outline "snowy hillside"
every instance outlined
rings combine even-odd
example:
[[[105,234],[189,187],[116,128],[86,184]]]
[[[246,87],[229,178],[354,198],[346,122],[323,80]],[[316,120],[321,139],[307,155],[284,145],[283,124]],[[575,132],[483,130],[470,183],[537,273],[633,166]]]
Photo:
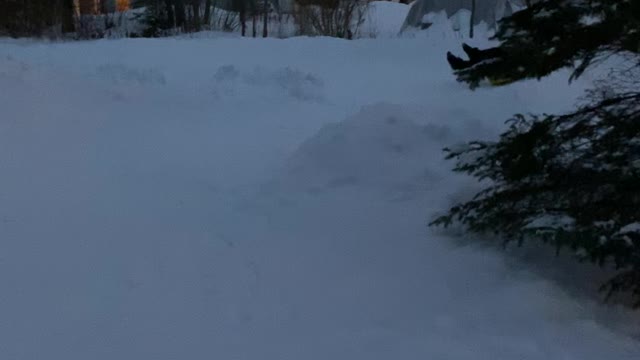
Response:
[[[507,88],[468,90],[453,78],[442,54],[460,49],[454,39],[422,38],[345,41],[327,38],[257,39],[242,38],[135,40],[58,43],[0,41],[0,331],[0,359],[103,360],[126,359],[403,360],[525,360],[628,360],[640,358],[639,316],[619,307],[603,307],[590,297],[574,297],[561,286],[509,261],[502,252],[474,246],[454,234],[435,232],[425,225],[437,212],[476,189],[473,181],[452,175],[440,149],[473,138],[495,136],[513,112],[555,112],[569,109],[590,79],[568,85],[566,72],[538,82],[523,82]]]

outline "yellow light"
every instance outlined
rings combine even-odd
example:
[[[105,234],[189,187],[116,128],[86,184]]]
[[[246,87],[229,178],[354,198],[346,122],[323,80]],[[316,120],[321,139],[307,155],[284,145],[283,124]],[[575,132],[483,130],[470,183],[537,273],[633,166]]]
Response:
[[[116,10],[120,12],[124,11],[129,10],[130,2],[129,0],[117,0],[116,3]]]

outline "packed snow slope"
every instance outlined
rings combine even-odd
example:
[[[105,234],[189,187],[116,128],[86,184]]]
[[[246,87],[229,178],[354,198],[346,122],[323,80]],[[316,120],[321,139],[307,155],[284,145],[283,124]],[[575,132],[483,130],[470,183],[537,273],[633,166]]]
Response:
[[[134,40],[58,43],[0,41],[0,358],[10,360],[173,360],[177,359],[300,360],[436,360],[639,359],[638,316],[618,307],[605,308],[589,297],[575,297],[557,284],[509,261],[500,251],[474,246],[469,238],[427,228],[429,218],[478,188],[468,179],[452,175],[440,149],[469,139],[494,137],[513,112],[551,112],[569,109],[590,79],[568,85],[566,73],[504,88],[469,91],[452,77],[442,54],[459,48],[454,37],[345,41],[323,38],[256,40],[239,38]]]

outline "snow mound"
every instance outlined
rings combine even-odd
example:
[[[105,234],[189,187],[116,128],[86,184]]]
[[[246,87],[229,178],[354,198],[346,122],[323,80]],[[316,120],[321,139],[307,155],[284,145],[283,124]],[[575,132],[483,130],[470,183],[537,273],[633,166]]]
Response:
[[[424,38],[437,39],[444,42],[453,44],[463,39],[468,42],[469,31],[470,11],[462,9],[450,15],[446,11],[431,12],[424,14],[421,19],[421,26],[403,26],[401,32],[405,36],[419,36]],[[486,22],[480,22],[474,26],[474,31],[477,35],[475,41],[485,42],[492,36],[493,32],[490,27]]]
[[[473,2],[466,0],[416,0],[412,5],[407,15],[406,20],[403,26],[403,30],[409,28],[422,28],[426,24],[431,22],[424,18],[429,14],[443,12],[451,16],[461,11],[470,13]],[[520,9],[524,5],[524,1],[518,0],[475,0],[476,9],[475,24],[485,23],[494,26],[499,19],[509,15],[514,11]],[[469,16],[466,20],[470,20]]]
[[[441,158],[441,150],[450,137],[450,130],[447,126],[425,125],[418,125],[411,116],[399,106],[387,104],[377,104],[364,108],[358,113],[345,121],[325,126],[315,136],[303,143],[287,164],[287,173],[292,179],[303,184],[305,188],[316,190],[326,188],[355,185],[373,185],[387,187],[405,187],[411,185],[423,186],[432,182],[438,177],[426,160],[434,157]]]
[[[361,32],[361,37],[380,37],[385,38],[396,37],[399,33],[410,9],[409,5],[384,1],[373,1],[369,6]]]

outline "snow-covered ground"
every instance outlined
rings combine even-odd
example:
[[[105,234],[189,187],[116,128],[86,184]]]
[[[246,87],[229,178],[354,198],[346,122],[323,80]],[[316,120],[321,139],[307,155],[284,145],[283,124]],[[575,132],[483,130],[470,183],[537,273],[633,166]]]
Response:
[[[563,287],[509,262],[503,253],[462,243],[452,235],[425,226],[435,213],[476,189],[473,181],[452,175],[440,152],[442,147],[473,138],[495,136],[512,113],[568,110],[590,79],[567,86],[567,73],[504,88],[470,91],[454,81],[442,54],[459,48],[454,37],[345,41],[325,38],[261,39],[226,38],[98,41],[73,43],[0,42],[0,358],[10,360],[138,359],[390,360],[640,359],[639,316],[618,307],[605,308],[592,299],[571,296]]]

